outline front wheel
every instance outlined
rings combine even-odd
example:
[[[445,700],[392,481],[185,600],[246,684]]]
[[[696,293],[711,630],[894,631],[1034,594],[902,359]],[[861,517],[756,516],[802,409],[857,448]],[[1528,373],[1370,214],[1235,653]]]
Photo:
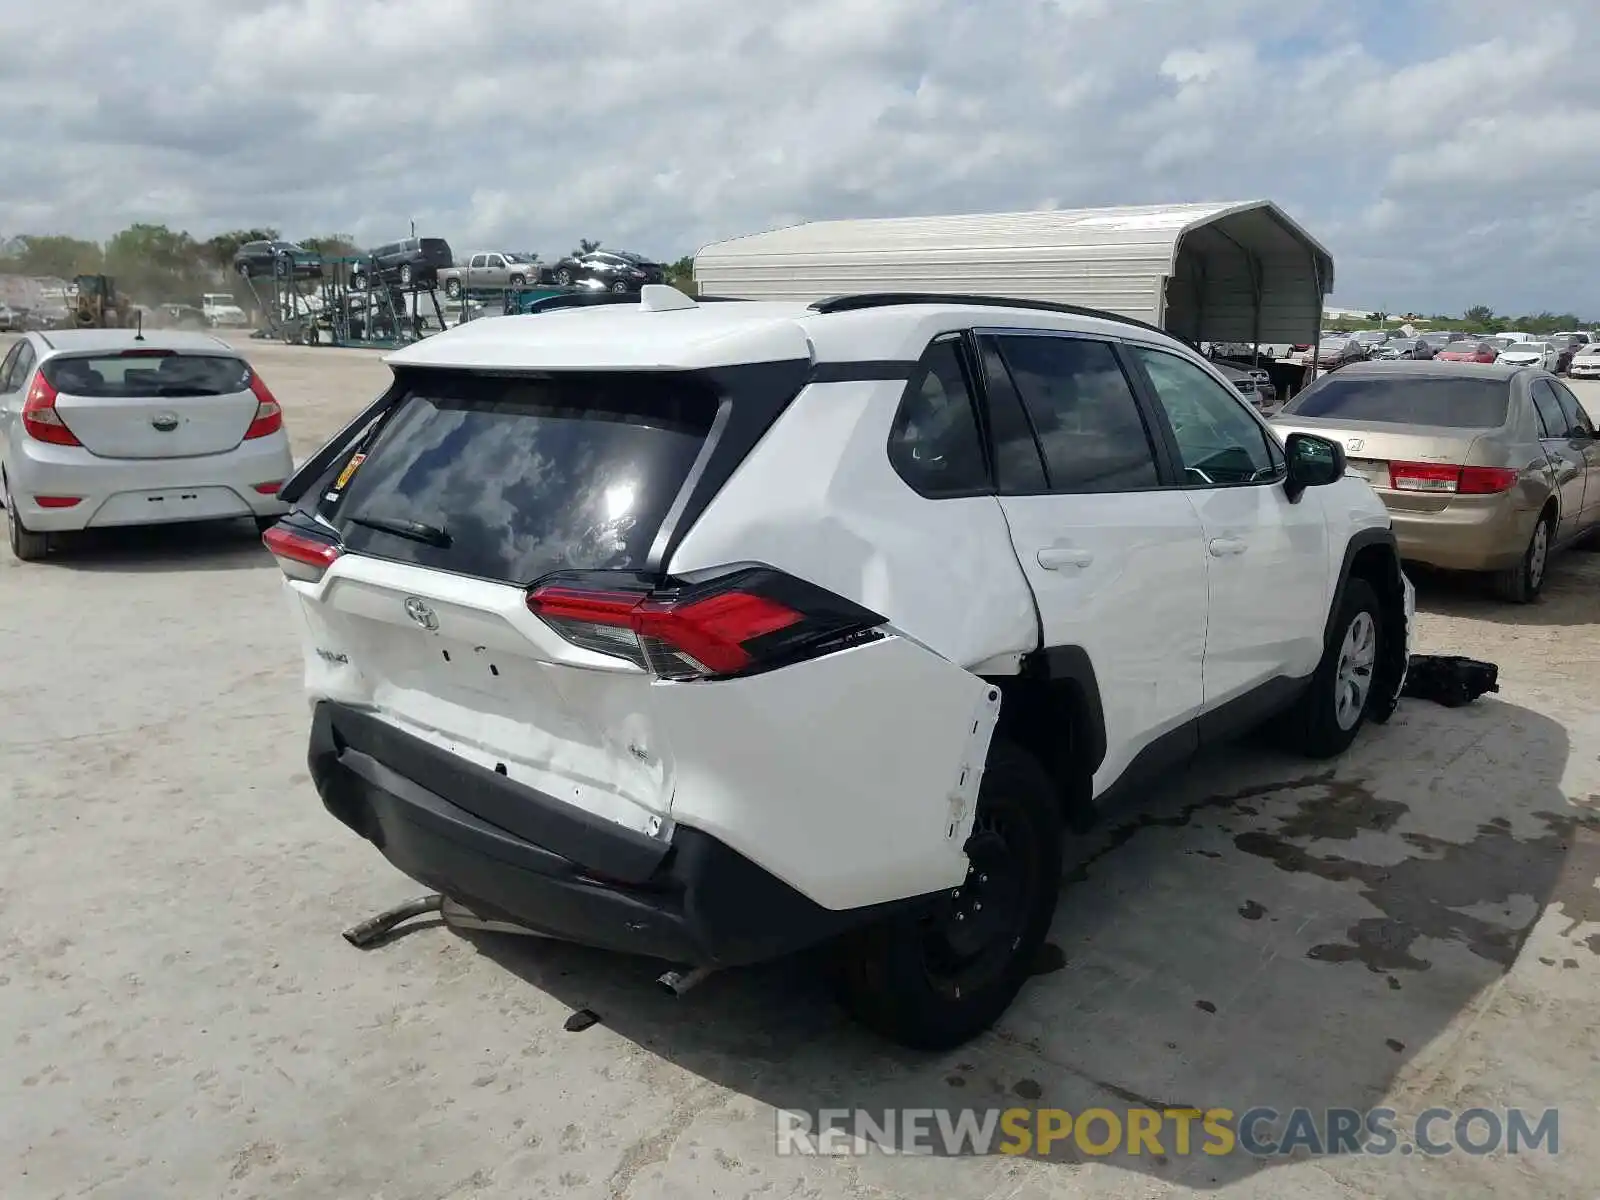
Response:
[[[248,280],[252,273],[250,264],[245,261],[241,261],[236,266],[237,272],[241,278]]]
[[[457,299],[461,296],[462,288],[460,281],[456,279],[451,279],[446,282],[445,292],[448,298],[453,299]]]
[[[628,284],[624,281],[619,280],[611,285],[611,291],[616,294],[626,294],[629,290]]]
[[[1059,797],[1038,761],[1013,743],[995,741],[980,786],[973,831],[966,845],[970,868],[962,884],[925,907],[852,934],[840,945],[839,982],[842,1002],[857,1020],[881,1035],[910,1048],[937,1051],[961,1045],[989,1028],[1007,1009],[1033,971],[1037,953],[1053,918],[1062,874],[1062,815]]]
[[[1382,611],[1377,593],[1365,579],[1351,578],[1347,583],[1325,652],[1305,692],[1284,718],[1284,731],[1291,746],[1308,757],[1322,759],[1338,756],[1352,744],[1367,716],[1385,635]]]
[[[571,285],[573,281],[572,272],[564,267],[556,272],[555,278],[558,285],[565,287]]]
[[[406,264],[401,267],[399,274],[399,281],[402,287],[409,288],[412,286],[414,275],[412,265]]]

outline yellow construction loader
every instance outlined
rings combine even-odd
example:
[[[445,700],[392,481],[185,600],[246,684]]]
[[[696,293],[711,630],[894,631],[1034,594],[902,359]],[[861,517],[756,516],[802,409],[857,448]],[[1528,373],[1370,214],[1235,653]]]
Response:
[[[131,326],[132,307],[127,298],[117,294],[113,278],[103,275],[79,275],[75,279],[77,290],[75,305],[72,315],[72,323],[78,328],[118,328]]]

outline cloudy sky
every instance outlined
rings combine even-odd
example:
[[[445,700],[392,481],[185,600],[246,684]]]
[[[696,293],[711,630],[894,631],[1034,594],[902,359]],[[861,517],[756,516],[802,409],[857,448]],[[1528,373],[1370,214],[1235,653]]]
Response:
[[[64,232],[100,238],[133,221],[165,222],[203,237],[228,228],[273,224],[292,237],[346,231],[367,244],[417,231],[448,237],[458,251],[495,244],[557,256],[583,235],[671,259],[717,239],[807,219],[1272,197],[1335,254],[1338,304],[1450,311],[1485,302],[1502,311],[1570,310],[1600,318],[1600,4],[1586,0],[900,0],[133,0],[0,0],[0,234]]]

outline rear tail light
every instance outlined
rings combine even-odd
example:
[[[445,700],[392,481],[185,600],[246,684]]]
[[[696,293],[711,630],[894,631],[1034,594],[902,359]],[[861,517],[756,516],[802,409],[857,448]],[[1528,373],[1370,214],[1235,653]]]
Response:
[[[263,544],[276,558],[285,576],[305,582],[317,582],[342,552],[338,545],[306,534],[282,523],[270,527],[262,536]]]
[[[25,400],[21,415],[23,427],[28,436],[38,441],[63,446],[80,446],[81,442],[68,427],[55,406],[58,391],[40,371],[35,376]]]
[[[279,431],[283,425],[281,407],[259,375],[252,368],[250,378],[250,390],[257,400],[256,412],[245,434],[246,440],[263,437]]]
[[[257,492],[264,495],[276,495],[281,489],[283,485],[283,480],[276,480],[274,481],[262,482],[253,485],[253,489]]]
[[[675,583],[651,590],[627,586],[605,572],[553,577],[529,590],[527,607],[567,641],[593,651],[625,659],[663,679],[682,680],[748,674],[823,654],[875,638],[884,618],[825,590],[768,568],[745,568],[705,581]]]
[[[1491,495],[1505,492],[1515,485],[1520,472],[1511,468],[1485,467],[1405,462],[1390,462],[1390,487],[1396,490],[1468,495]]]
[[[58,509],[74,507],[81,502],[81,497],[50,495],[37,495],[33,498],[38,507],[43,508]]]

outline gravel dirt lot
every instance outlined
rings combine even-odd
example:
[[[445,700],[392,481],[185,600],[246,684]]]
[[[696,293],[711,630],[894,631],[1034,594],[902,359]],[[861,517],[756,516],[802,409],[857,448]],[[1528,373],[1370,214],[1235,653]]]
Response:
[[[341,928],[420,891],[323,811],[304,771],[307,713],[275,566],[245,529],[106,536],[45,565],[0,559],[0,1194],[8,1199],[245,1197],[526,1200],[531,1197],[1114,1197],[1593,1196],[1600,1173],[1600,831],[1600,553],[1559,559],[1541,604],[1505,608],[1459,580],[1420,578],[1420,647],[1498,661],[1502,691],[1459,711],[1411,700],[1331,770],[1244,745],[1204,761],[1079,846],[1040,971],[996,1033],[936,1059],[888,1050],[845,1023],[804,961],[721,975],[677,1002],[650,986],[658,967],[569,946],[426,927],[364,953],[340,940]],[[1561,1107],[1560,1153],[1489,1157],[1134,1157],[817,1159],[774,1155],[773,1107],[1022,1105],[1251,1107]],[[298,454],[309,453],[384,385],[377,354],[242,342],[284,404]],[[586,1006],[600,1024],[566,1033],[567,1015]],[[1600,412],[1600,387],[1577,385]]]

